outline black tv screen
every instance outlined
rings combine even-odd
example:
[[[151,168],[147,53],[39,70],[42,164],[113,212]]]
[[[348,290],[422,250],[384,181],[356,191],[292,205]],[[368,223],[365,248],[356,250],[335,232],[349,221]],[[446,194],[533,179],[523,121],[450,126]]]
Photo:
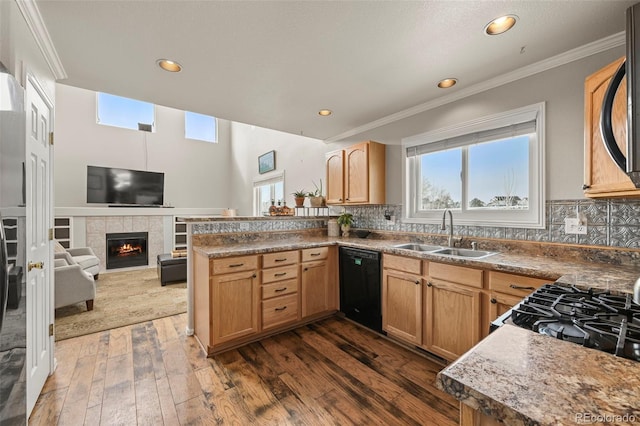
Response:
[[[93,166],[87,166],[87,202],[120,205],[163,205],[164,173],[133,170]]]

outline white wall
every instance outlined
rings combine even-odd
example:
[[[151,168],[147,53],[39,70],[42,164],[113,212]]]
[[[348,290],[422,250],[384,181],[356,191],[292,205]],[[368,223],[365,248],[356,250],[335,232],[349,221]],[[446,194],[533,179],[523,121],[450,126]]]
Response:
[[[307,192],[315,190],[313,183],[319,184],[319,179],[323,180],[323,191],[326,195],[324,153],[330,150],[330,146],[317,139],[310,138],[234,122],[231,125],[232,168],[233,174],[233,189],[230,199],[230,206],[237,209],[239,215],[251,215],[253,210],[253,183],[255,178],[266,178],[269,174],[259,175],[258,170],[258,156],[275,149],[276,167],[275,172],[285,171],[284,191],[288,205],[293,206],[294,202],[292,192],[304,188]]]
[[[182,208],[224,207],[229,204],[229,178],[231,171],[231,155],[229,134],[230,124],[225,120],[218,120],[218,144],[184,138],[184,111],[156,105],[155,132],[151,133],[96,124],[96,92],[57,83],[55,153],[55,175],[56,207],[75,207],[92,206],[86,203],[86,181],[87,165],[165,172],[165,204]]]

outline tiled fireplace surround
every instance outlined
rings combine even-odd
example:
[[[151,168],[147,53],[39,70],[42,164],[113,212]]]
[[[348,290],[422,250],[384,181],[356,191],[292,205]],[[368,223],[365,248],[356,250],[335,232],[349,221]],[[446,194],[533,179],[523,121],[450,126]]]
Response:
[[[86,218],[86,241],[88,246],[91,247],[100,260],[101,271],[106,269],[106,233],[112,233],[137,232],[148,232],[147,250],[150,264],[154,264],[158,254],[164,253],[164,231],[163,216],[92,216]]]

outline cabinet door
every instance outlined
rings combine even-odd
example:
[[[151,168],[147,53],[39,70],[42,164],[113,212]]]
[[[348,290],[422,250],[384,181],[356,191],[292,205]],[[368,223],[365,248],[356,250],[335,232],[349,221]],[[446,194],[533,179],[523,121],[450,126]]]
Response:
[[[369,201],[369,143],[364,142],[345,149],[345,203],[365,203]]]
[[[515,305],[521,301],[523,297],[509,295],[501,293],[493,292],[490,294],[489,307],[489,321],[493,321],[501,315],[505,313]]]
[[[327,191],[326,202],[330,204],[340,204],[344,202],[344,158],[342,150],[338,150],[326,154],[326,169],[327,173],[326,180],[326,189]]]
[[[229,274],[212,276],[211,281],[211,303],[212,309],[211,314],[212,346],[255,333],[260,330],[259,318],[260,314],[259,301],[259,286],[258,271],[254,270]]]
[[[383,275],[382,316],[383,328],[387,333],[410,343],[418,345],[422,344],[422,277],[393,270],[385,269]]]
[[[600,115],[605,94],[610,81],[624,58],[621,58],[586,78],[585,83],[585,125],[584,129],[585,139],[585,195],[592,198],[597,197],[636,195],[640,194],[635,188],[629,177],[621,171],[610,157],[604,146],[600,129]],[[617,143],[623,153],[626,152],[626,117],[627,111],[626,100],[626,77],[622,82],[615,97],[612,118],[612,124]]]
[[[449,360],[454,360],[475,345],[480,339],[480,332],[481,316],[480,309],[481,291],[476,289],[430,278],[427,284],[425,334],[424,340],[426,349]]]
[[[329,288],[329,281],[328,264],[325,260],[315,262],[302,263],[301,281],[302,303],[302,318],[330,310],[332,307],[332,300],[335,299],[330,293]]]

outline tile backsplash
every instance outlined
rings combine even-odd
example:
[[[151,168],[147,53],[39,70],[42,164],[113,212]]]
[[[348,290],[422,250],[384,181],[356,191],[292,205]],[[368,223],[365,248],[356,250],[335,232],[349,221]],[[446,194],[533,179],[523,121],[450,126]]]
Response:
[[[546,202],[546,228],[540,229],[456,225],[454,212],[454,232],[455,236],[561,243],[628,248],[640,248],[640,200],[623,199],[609,200],[595,200],[581,199],[579,200],[552,200]],[[441,234],[448,232],[440,230],[440,224],[420,224],[403,222],[403,205],[349,206],[346,210],[354,214],[354,227],[376,230],[418,233]],[[565,217],[576,217],[576,212],[585,215],[587,224],[587,235],[564,234]],[[393,211],[396,217],[395,225],[385,220],[384,215],[386,210]]]

